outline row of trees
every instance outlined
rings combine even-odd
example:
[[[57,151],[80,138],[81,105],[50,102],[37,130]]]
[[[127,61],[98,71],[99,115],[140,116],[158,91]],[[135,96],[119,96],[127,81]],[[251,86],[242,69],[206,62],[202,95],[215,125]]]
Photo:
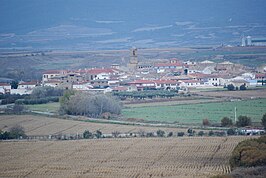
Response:
[[[236,86],[236,88],[233,84],[229,84],[227,87],[227,88],[229,91],[240,90],[246,90],[247,88],[245,84],[244,84],[239,87]]]
[[[105,115],[106,113],[115,114],[120,114],[122,108],[120,104],[116,99],[111,96],[103,94],[93,94],[85,92],[79,92],[67,91],[64,95],[64,96],[60,98],[60,111],[63,113],[73,115],[82,115],[92,117],[99,117]]]
[[[227,117],[223,117],[221,120],[221,126],[224,127],[230,127],[235,126],[240,127],[251,126],[252,124],[252,120],[251,118],[247,116],[241,116],[243,115],[239,116],[235,124],[233,123],[232,119],[231,119]],[[265,113],[262,118],[261,121],[262,126],[266,129],[266,113]],[[203,119],[202,122],[203,126],[208,126],[210,125],[210,121],[207,119]]]
[[[179,95],[174,91],[160,90],[151,90],[145,91],[145,90],[143,91],[126,92],[114,92],[113,94],[121,98],[126,98],[143,99],[148,98],[150,99],[158,97],[163,98],[171,98]]]

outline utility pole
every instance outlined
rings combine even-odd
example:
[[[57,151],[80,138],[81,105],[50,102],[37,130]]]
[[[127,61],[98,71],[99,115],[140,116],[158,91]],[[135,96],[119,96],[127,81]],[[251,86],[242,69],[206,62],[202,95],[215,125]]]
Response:
[[[237,121],[237,113],[236,115],[237,108],[235,106],[235,124]]]

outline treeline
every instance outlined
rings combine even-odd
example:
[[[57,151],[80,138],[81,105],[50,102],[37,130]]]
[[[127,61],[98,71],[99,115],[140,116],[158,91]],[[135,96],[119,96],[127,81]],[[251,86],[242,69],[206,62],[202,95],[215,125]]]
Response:
[[[44,87],[35,87],[30,95],[29,94],[25,95],[11,94],[0,95],[1,104],[3,105],[8,104],[14,103],[19,104],[44,104],[50,102],[59,102],[59,97],[62,96],[63,96],[64,90],[59,88],[56,88],[48,86],[44,86]]]
[[[152,99],[157,97],[158,98],[171,98],[179,95],[178,94],[176,91],[158,90],[151,90],[145,91],[145,90],[143,91],[125,92],[114,92],[113,95],[116,96],[120,97],[122,99],[129,98],[140,99],[144,99],[149,98],[147,99]]]
[[[86,92],[82,92],[66,91],[63,97],[60,98],[60,110],[63,114],[78,115],[82,115],[92,117],[103,117],[110,118],[112,114],[120,114],[121,112],[122,107],[118,100],[117,100],[113,97],[109,95],[101,94],[94,94]]]
[[[59,102],[59,98],[61,97],[57,96],[56,96],[54,97],[39,98],[33,99],[19,99],[15,101],[15,104],[23,104],[27,105],[40,104],[45,104],[49,102]]]

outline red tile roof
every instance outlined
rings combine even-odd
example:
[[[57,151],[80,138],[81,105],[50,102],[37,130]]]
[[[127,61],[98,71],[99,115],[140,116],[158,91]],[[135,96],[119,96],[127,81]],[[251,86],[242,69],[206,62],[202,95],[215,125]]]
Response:
[[[20,83],[18,84],[20,85],[37,85],[37,82],[22,82]]]
[[[136,80],[134,81],[128,83],[130,84],[154,84],[155,82],[148,80]]]
[[[0,86],[12,86],[10,84],[4,83],[0,83]]]
[[[155,82],[157,84],[176,84],[179,82],[172,80],[156,80],[152,81]]]
[[[262,78],[262,77],[266,78],[266,73],[257,73],[256,75],[255,73],[255,78]]]
[[[183,80],[180,82],[189,83],[200,83],[200,81],[196,80]]]

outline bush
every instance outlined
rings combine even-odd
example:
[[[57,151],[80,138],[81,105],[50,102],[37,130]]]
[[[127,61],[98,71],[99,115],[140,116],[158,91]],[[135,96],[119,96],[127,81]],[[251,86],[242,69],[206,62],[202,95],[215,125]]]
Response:
[[[262,118],[261,121],[262,124],[265,130],[266,130],[266,113],[265,113]]]
[[[229,84],[227,87],[227,88],[229,91],[233,91],[235,88],[236,87],[232,84]]]
[[[251,118],[250,118],[246,116],[240,116],[239,115],[238,120],[236,123],[237,126],[240,127],[250,126],[251,124]]]
[[[227,118],[229,117],[224,117],[221,121],[221,126],[224,127],[228,127],[233,125],[232,119]]]
[[[232,155],[230,159],[230,166],[233,168],[241,166],[247,167],[258,166],[265,166],[266,164],[266,136],[261,136],[260,138],[256,139],[251,139],[240,142],[234,149],[232,153]]]
[[[17,125],[13,127],[8,131],[3,132],[1,130],[0,132],[0,139],[5,140],[11,139],[15,139],[26,138],[26,135],[24,131],[24,128],[18,125]]]
[[[173,132],[169,132],[167,136],[168,137],[172,137],[173,136]]]
[[[179,132],[178,131],[177,136],[182,137],[184,136],[184,132]]]
[[[235,135],[236,133],[235,129],[233,129],[231,128],[227,130],[227,135]]]
[[[213,134],[215,133],[211,130],[212,131],[209,131],[208,135],[211,136],[215,135]]]
[[[203,136],[204,134],[204,132],[203,131],[199,131],[198,134],[198,136]]]
[[[241,85],[239,89],[242,90],[246,90],[247,89],[245,84],[244,84],[242,85]]]
[[[164,137],[165,133],[163,130],[157,130],[156,135],[157,133],[157,137]]]
[[[93,138],[93,134],[89,131],[87,130],[83,132],[83,138],[88,139]]]
[[[49,86],[46,86],[42,87],[35,87],[32,92],[31,94],[31,98],[36,99],[44,98],[48,97],[59,96],[63,96],[63,94],[64,90],[62,89]]]

